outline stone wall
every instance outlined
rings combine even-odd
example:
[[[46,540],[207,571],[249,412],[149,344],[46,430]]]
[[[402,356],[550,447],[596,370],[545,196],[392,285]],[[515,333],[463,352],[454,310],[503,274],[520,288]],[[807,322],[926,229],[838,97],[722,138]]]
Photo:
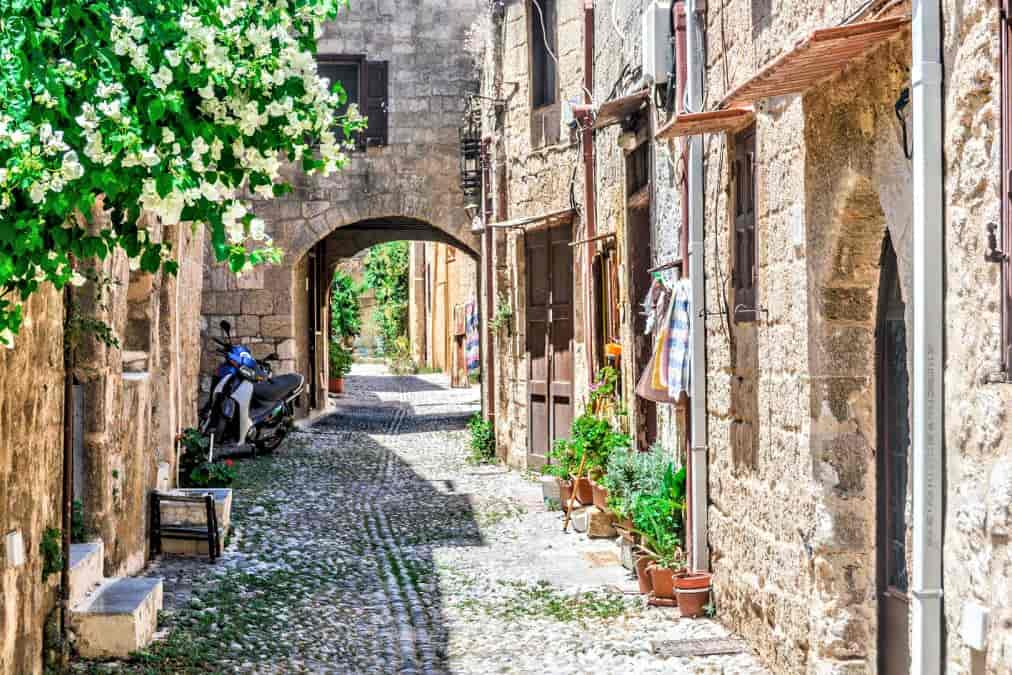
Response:
[[[178,277],[131,272],[125,254],[119,250],[97,266],[109,283],[100,294],[93,283],[74,290],[74,300],[82,315],[105,321],[121,344],[112,348],[87,335],[77,350],[74,375],[83,413],[83,434],[75,458],[79,480],[74,497],[83,503],[87,528],[106,543],[105,573],[109,576],[136,573],[147,561],[148,495],[152,489],[174,485],[176,425],[189,426],[196,421],[197,372],[200,360],[198,306],[186,300],[201,293],[204,230],[187,225],[163,229],[156,221],[145,224],[153,240],[171,241],[180,265]],[[42,625],[57,599],[58,573],[41,583],[40,539],[45,528],[61,529],[64,365],[63,361],[63,295],[47,285],[28,301],[25,323],[13,349],[0,353],[0,389],[4,403],[0,408],[0,437],[6,456],[0,460],[0,519],[3,533],[20,532],[24,541],[26,565],[14,568],[8,560],[3,565],[0,649],[0,672],[42,673]]]
[[[510,218],[537,216],[573,207],[571,196],[578,204],[584,201],[584,170],[578,136],[563,127],[559,143],[537,148],[532,147],[528,3],[516,1],[506,3],[505,14],[491,29],[482,72],[483,95],[506,100],[502,114],[498,116],[490,105],[484,106],[483,135],[493,138],[491,162],[496,166],[495,212]],[[504,296],[514,310],[511,327],[494,335],[496,362],[495,405],[497,444],[510,466],[526,467],[528,444],[527,388],[529,364],[526,352],[524,234],[518,230],[496,231],[493,249],[494,297]],[[581,3],[558,3],[558,61],[559,101],[583,101],[583,7]],[[585,287],[580,269],[585,265],[585,247],[578,247],[574,254],[574,331],[573,350],[574,408],[578,414],[588,390],[587,361],[584,346]],[[585,224],[578,215],[573,222],[573,241],[584,237]],[[505,209],[498,191],[502,183],[506,200]]]
[[[25,564],[17,567],[4,557],[0,585],[0,671],[7,673],[41,673],[43,628],[47,615],[57,600],[58,573],[41,584],[43,563],[39,547],[46,528],[61,528],[63,373],[63,295],[48,286],[41,289],[27,303],[23,327],[13,349],[0,350],[0,429],[0,526],[3,534],[20,533],[24,544]]]
[[[947,0],[942,3],[944,20],[945,105],[944,140],[946,269],[945,472],[944,567],[946,636],[946,654],[951,672],[1005,673],[1012,662],[1012,549],[1009,544],[1012,491],[1012,430],[1008,413],[1012,400],[1012,384],[989,384],[1000,367],[1000,266],[983,262],[988,222],[1000,222],[1000,94],[999,17],[994,5],[983,0]],[[962,612],[971,602],[991,610],[987,652],[972,652],[961,638]]]
[[[621,265],[619,297],[629,299],[621,307],[621,342],[624,347],[622,367],[623,389],[629,409],[630,429],[639,429],[647,424],[642,400],[634,395],[635,387],[644,366],[643,352],[650,352],[652,339],[643,335],[637,315],[641,310],[642,293],[633,293],[633,276],[642,274],[645,260],[652,267],[680,260],[680,241],[682,217],[679,176],[675,166],[681,156],[681,143],[652,143],[653,134],[667,121],[667,113],[651,104],[644,113],[638,129],[642,142],[650,144],[651,197],[649,241],[643,241],[633,235],[626,221],[626,169],[627,153],[617,144],[622,127],[616,124],[597,131],[595,137],[596,168],[598,191],[598,232],[616,232]],[[641,65],[643,12],[653,3],[648,0],[627,0],[613,10],[610,2],[598,7],[595,13],[595,103],[599,106],[610,100],[642,90],[646,86]],[[680,417],[672,405],[658,405],[657,440],[674,452],[685,432],[679,426]],[[665,87],[654,87],[651,92],[663,97]],[[662,272],[666,280],[674,279],[675,271]],[[643,246],[649,246],[649,256],[642,256]],[[638,347],[640,359],[634,358]]]
[[[342,237],[339,228],[366,222],[381,227],[392,219],[412,219],[460,247],[477,253],[477,239],[471,234],[459,187],[458,133],[468,94],[476,91],[476,73],[471,58],[462,51],[467,29],[485,3],[481,0],[392,0],[383,2],[356,2],[325,30],[318,43],[320,55],[363,55],[370,60],[389,61],[389,145],[351,153],[348,168],[329,177],[307,176],[290,166],[285,172],[296,191],[280,199],[254,202],[256,213],[267,221],[267,231],[285,254],[281,265],[248,273],[237,280],[208,256],[202,311],[208,324],[205,341],[218,334],[217,325],[223,317],[242,329],[236,334],[260,356],[275,351],[282,357],[278,372],[299,371],[309,378],[326,373],[325,352],[314,365],[308,362],[304,256],[316,243],[331,235]],[[342,250],[342,256],[349,257],[371,243],[412,238],[411,234],[391,232]],[[213,365],[210,358],[204,364],[204,388],[209,387]]]

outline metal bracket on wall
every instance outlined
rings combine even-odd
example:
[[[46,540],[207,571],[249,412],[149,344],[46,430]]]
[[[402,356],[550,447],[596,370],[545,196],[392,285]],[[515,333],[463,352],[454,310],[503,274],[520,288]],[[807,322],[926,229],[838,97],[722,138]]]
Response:
[[[768,308],[758,306],[754,308],[745,307],[747,306],[740,304],[734,308],[734,314],[736,315],[740,313],[752,313],[757,316],[761,313],[765,314],[765,318],[768,323],[769,317],[769,312]]]
[[[1009,255],[1005,252],[998,248],[996,232],[997,226],[996,222],[990,222],[986,227],[988,232],[987,239],[987,250],[985,254],[985,261],[993,263],[1003,263],[1009,260]]]

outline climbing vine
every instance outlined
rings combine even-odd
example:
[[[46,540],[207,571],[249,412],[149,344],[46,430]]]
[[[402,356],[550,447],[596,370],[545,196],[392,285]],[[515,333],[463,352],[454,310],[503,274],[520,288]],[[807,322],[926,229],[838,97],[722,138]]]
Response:
[[[403,241],[375,245],[370,249],[365,262],[365,283],[374,290],[376,299],[375,317],[386,348],[396,344],[397,338],[406,334],[406,327],[408,296],[408,243]]]
[[[101,259],[117,248],[125,250],[133,269],[174,273],[177,266],[168,244],[150,237],[139,217],[144,209],[170,225],[185,221],[207,224],[216,258],[238,273],[281,256],[241,195],[277,196],[291,189],[280,176],[281,163],[298,162],[304,171],[329,173],[346,165],[345,145],[364,124],[355,107],[337,120],[333,111],[347,96],[317,75],[314,53],[323,22],[334,19],[349,0],[6,0],[0,4],[0,180],[0,341],[10,347],[22,321],[23,304],[43,283],[81,285],[87,280],[72,262]],[[91,221],[97,206],[109,212],[109,221]]]

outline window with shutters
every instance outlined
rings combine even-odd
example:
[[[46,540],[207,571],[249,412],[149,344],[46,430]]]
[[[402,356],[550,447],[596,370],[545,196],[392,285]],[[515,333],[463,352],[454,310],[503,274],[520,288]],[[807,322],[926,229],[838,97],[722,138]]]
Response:
[[[734,141],[733,185],[734,189],[733,274],[733,313],[735,322],[750,322],[757,319],[757,306],[756,282],[757,276],[757,251],[755,197],[755,129],[754,125],[736,135]]]
[[[561,111],[558,101],[558,56],[557,5],[556,0],[529,0],[528,6],[530,57],[530,79],[532,122],[532,146],[536,148],[558,143],[560,137]]]
[[[1007,254],[1012,244],[1012,0],[1001,0],[1000,34],[1001,70],[1001,158],[1002,170],[1001,183],[1001,229],[998,247]],[[1007,379],[1012,377],[1012,271],[1008,257],[998,254],[1001,261],[1002,333],[1002,368]]]
[[[354,104],[358,106],[360,114],[368,118],[367,128],[357,136],[357,145],[360,150],[369,147],[384,146],[388,144],[388,116],[389,84],[388,61],[368,61],[363,55],[319,55],[318,60],[318,73],[332,83],[340,82],[347,95],[347,101],[336,109],[338,114],[344,114],[350,105]]]

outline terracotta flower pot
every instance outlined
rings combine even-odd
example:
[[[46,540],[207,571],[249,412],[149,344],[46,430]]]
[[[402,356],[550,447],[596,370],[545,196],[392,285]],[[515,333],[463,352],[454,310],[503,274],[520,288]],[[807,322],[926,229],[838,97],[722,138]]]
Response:
[[[604,511],[608,510],[607,502],[609,491],[605,488],[596,482],[592,482],[592,498],[594,506]]]
[[[684,573],[675,577],[674,584],[679,606],[683,617],[692,618],[702,616],[704,607],[709,604],[711,575],[707,573]]]
[[[675,599],[675,589],[674,585],[675,571],[669,568],[661,567],[655,564],[648,567],[648,571],[651,577],[654,595],[659,598],[668,599]]]
[[[337,394],[343,393],[344,389],[344,378],[335,378],[331,377],[333,378],[329,378],[328,388],[330,393]]]
[[[648,569],[653,563],[653,558],[643,553],[639,553],[635,560],[635,569],[640,592],[644,594],[650,593],[653,589],[652,579]]]
[[[580,478],[574,479],[574,488],[577,500],[583,505],[589,505],[593,504],[593,489],[590,480],[584,476]]]
[[[564,512],[569,509],[572,501],[573,491],[573,480],[564,480],[558,479],[561,505]]]

